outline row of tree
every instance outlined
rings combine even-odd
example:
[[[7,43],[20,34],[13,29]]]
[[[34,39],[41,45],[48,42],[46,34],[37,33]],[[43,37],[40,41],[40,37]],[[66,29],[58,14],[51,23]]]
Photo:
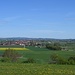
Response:
[[[50,50],[61,50],[63,48],[57,43],[53,43],[55,44],[46,44],[46,48]]]

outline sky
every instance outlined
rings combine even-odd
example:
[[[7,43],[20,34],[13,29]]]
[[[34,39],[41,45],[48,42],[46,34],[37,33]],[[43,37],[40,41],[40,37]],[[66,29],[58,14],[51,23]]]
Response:
[[[0,35],[1,39],[3,36],[3,38],[8,37],[21,37],[38,38],[48,38],[65,39],[75,39],[75,0],[0,0]]]

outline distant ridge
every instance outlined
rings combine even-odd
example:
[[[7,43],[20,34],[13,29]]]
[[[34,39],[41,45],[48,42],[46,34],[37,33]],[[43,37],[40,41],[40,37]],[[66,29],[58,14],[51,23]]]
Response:
[[[5,38],[0,38],[0,40],[70,40],[75,41],[75,39],[61,39],[49,38],[34,38],[22,37],[9,37]]]

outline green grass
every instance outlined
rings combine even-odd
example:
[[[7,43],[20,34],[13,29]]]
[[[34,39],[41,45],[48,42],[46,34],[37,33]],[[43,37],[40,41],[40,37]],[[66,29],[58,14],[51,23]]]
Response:
[[[17,63],[19,64],[15,63],[0,63],[0,75],[75,75],[75,66],[73,65],[56,65],[42,64],[25,64]]]
[[[30,50],[17,50],[17,52],[21,54],[22,56],[23,54],[23,58],[20,58],[21,61],[23,61],[27,59],[28,58],[32,58],[37,61],[35,62],[37,63],[31,64],[23,63],[17,62],[19,63],[4,63],[0,62],[0,75],[75,75],[75,65],[61,65],[53,64],[55,65],[49,64],[48,64],[50,57],[51,54],[55,53],[65,58],[67,58],[71,56],[74,56],[75,55],[75,51],[52,51],[44,48],[30,47],[25,47]],[[0,50],[0,54],[3,54],[4,51]]]
[[[55,53],[67,59],[68,58],[71,56],[75,56],[75,51],[52,51],[44,48],[30,47],[25,47],[30,50],[18,50],[17,52],[21,54],[22,56],[23,54],[23,57],[19,59],[22,61],[24,61],[29,58],[33,58],[37,63],[48,63],[50,59],[51,54],[54,54]],[[3,54],[4,51],[0,51],[0,54]]]
[[[24,58],[20,58],[24,60],[28,58],[34,58],[32,59],[36,60],[37,63],[48,63],[50,59],[51,54],[55,54],[54,53],[58,54],[58,55],[63,57],[67,59],[68,58],[71,56],[74,56],[75,55],[75,51],[54,51],[48,50],[44,48],[40,48],[30,47],[26,47],[30,50],[28,51],[17,51],[24,56],[22,57]]]
[[[45,48],[42,48],[31,46],[27,47],[25,47],[33,51],[49,51],[49,50]]]

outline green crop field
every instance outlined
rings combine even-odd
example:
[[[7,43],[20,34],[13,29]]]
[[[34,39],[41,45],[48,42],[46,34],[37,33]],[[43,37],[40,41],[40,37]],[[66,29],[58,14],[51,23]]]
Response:
[[[14,48],[11,48],[15,50],[24,57],[20,58],[21,61],[23,61],[29,58],[33,58],[37,63],[48,63],[50,59],[51,54],[57,54],[65,58],[67,58],[71,56],[75,56],[75,51],[53,51],[43,48],[33,47],[19,48],[20,47],[16,48],[12,47]],[[0,54],[3,54],[4,50],[0,49]],[[3,48],[6,49],[8,48]]]
[[[14,63],[10,62],[12,63],[5,63],[7,62],[4,63],[0,62],[0,75],[75,75],[75,65],[62,65],[52,64],[48,64],[48,63],[50,59],[50,55],[55,53],[62,56],[62,57],[67,58],[71,56],[74,56],[75,55],[75,51],[53,51],[43,48],[34,47],[30,46],[32,47],[25,47],[27,48],[24,48],[28,50],[23,50],[22,51],[23,47],[11,47],[12,49],[16,49],[14,48],[18,49],[16,51],[24,57],[20,58],[19,58],[18,62]],[[32,58],[37,62],[32,64],[28,63],[23,63],[21,62],[27,59],[30,58]],[[4,50],[0,50],[0,54],[3,54]],[[5,48],[5,49],[9,47],[2,47],[0,48]]]
[[[43,48],[38,48],[32,47],[28,47],[26,48],[30,50],[26,51],[17,51],[24,56],[23,57],[23,58],[20,59],[24,59],[24,60],[28,58],[32,58],[38,62],[36,63],[48,63],[49,59],[50,61],[50,56],[53,54],[58,54],[58,55],[63,57],[67,59],[68,57],[73,56],[75,55],[75,51],[53,51]]]
[[[75,66],[71,65],[56,65],[42,64],[29,64],[15,63],[0,63],[0,75],[75,75]]]

